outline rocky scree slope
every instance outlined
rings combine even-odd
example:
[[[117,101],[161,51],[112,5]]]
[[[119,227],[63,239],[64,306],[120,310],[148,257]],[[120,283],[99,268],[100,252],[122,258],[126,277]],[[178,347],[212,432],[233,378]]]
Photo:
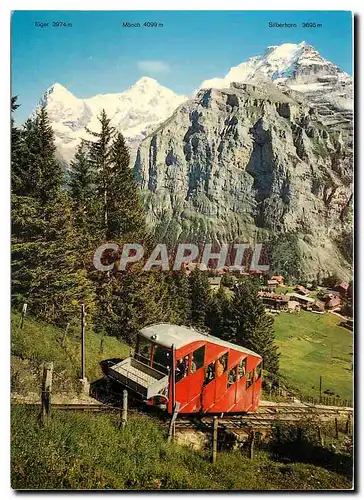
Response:
[[[350,265],[343,256],[341,245],[351,230],[351,207],[352,159],[341,133],[324,125],[302,95],[285,88],[284,94],[273,83],[243,84],[233,83],[229,89],[201,89],[194,98],[181,105],[168,120],[142,142],[137,154],[134,171],[142,190],[149,220],[159,240],[170,242],[185,241],[226,243],[255,241],[264,242],[291,234],[297,235],[302,261],[302,271],[305,276],[316,277],[317,272],[338,272],[343,276],[350,276]]]

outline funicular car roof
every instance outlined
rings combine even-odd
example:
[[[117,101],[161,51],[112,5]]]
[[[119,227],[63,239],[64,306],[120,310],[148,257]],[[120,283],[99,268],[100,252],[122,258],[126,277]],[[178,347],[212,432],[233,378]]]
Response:
[[[171,348],[174,344],[175,349],[179,349],[193,342],[200,341],[206,341],[241,352],[260,358],[262,357],[260,355],[246,348],[220,339],[211,335],[199,332],[189,327],[165,323],[160,323],[147,326],[140,330],[140,334],[144,337],[164,347]]]

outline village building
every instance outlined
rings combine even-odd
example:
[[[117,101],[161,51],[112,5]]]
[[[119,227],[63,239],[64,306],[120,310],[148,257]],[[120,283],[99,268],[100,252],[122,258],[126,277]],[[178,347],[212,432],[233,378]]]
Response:
[[[315,301],[315,300],[309,297],[302,295],[301,295],[298,293],[289,293],[291,294],[286,294],[288,295],[290,300],[294,300],[300,303],[300,305],[304,308],[311,311],[312,305]]]
[[[320,313],[324,313],[325,311],[325,306],[324,302],[317,300],[312,305],[312,311],[315,312]]]
[[[331,310],[335,310],[340,309],[341,305],[341,298],[338,296],[333,296],[327,300],[325,304],[325,308]]]
[[[288,300],[288,296],[267,291],[259,291],[258,294],[264,304],[268,306],[279,310],[283,309],[287,307]]]
[[[288,312],[292,313],[293,312],[299,312],[301,307],[299,302],[298,301],[290,300],[287,303],[287,308]]]
[[[348,290],[350,286],[348,282],[343,281],[338,283],[333,287],[335,291],[339,292],[341,296],[346,296],[348,292]]]
[[[268,289],[274,289],[278,287],[279,286],[279,282],[276,280],[272,280],[272,279],[267,281],[267,285]]]
[[[294,289],[297,293],[303,296],[309,295],[310,292],[306,288],[301,285],[297,285]]]
[[[275,275],[270,278],[272,280],[278,281],[279,285],[284,285],[284,277],[280,275]]]

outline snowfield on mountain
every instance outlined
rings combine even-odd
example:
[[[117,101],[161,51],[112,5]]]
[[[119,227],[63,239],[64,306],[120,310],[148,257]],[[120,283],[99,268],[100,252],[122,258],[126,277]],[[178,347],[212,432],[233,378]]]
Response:
[[[187,97],[178,95],[167,88],[162,86],[154,79],[144,76],[131,87],[124,92],[112,94],[100,94],[90,98],[82,99],[75,97],[72,93],[59,83],[52,85],[45,93],[37,107],[45,106],[56,138],[56,144],[59,153],[65,162],[69,163],[82,139],[93,139],[86,131],[86,127],[92,131],[98,131],[99,124],[97,117],[103,108],[112,120],[112,125],[122,132],[132,150],[133,150],[146,135],[150,131],[170,116],[173,112]]]

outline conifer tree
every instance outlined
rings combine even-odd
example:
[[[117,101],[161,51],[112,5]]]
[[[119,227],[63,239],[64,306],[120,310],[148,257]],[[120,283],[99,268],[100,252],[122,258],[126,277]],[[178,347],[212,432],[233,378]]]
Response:
[[[130,167],[130,156],[122,134],[119,131],[116,135],[112,145],[110,159],[110,166],[107,170],[107,182],[110,195],[107,200],[108,219],[106,236],[108,239],[120,237],[121,234],[131,234],[135,236],[144,236],[145,228],[144,215],[138,190],[137,184],[134,178],[132,169]]]
[[[191,321],[191,300],[189,286],[189,282],[185,272],[181,271],[167,275],[167,280],[168,294],[170,302],[171,313],[170,322],[182,325],[189,325]]]
[[[221,286],[220,287],[217,292],[213,295],[209,312],[207,316],[207,325],[210,329],[213,335],[225,340],[229,340],[234,337],[235,319],[233,313],[233,305],[230,296],[228,296],[225,288]]]
[[[82,246],[84,250],[90,249],[94,243],[97,244],[98,240],[102,235],[98,233],[98,222],[99,212],[102,208],[95,194],[96,182],[97,182],[96,173],[89,159],[89,148],[85,141],[82,141],[76,152],[74,159],[70,164],[70,168],[68,176],[68,181],[69,193],[72,200],[75,214],[75,222]]]
[[[71,203],[66,193],[61,192],[50,206],[46,207],[46,217],[44,218],[45,210],[38,205],[38,211],[34,213],[34,220],[38,221],[37,231],[32,238],[13,238],[13,290],[14,302],[26,301],[31,311],[44,320],[63,325],[79,314],[79,303],[84,302],[91,313],[94,306],[94,295],[93,286],[88,277],[85,269],[80,268],[78,260],[79,256],[75,250],[78,235],[74,230],[74,222]]]
[[[95,175],[95,189],[94,196],[98,199],[99,212],[99,224],[102,231],[103,238],[107,240],[117,240],[123,235],[129,234],[135,237],[145,237],[145,220],[138,189],[130,164],[130,156],[124,138],[120,132],[116,133],[115,129],[111,125],[110,120],[107,116],[105,110],[102,110],[99,120],[100,124],[100,132],[87,131],[95,137],[95,141],[88,141],[89,151],[89,162]]]
[[[262,356],[265,369],[272,373],[278,373],[279,365],[279,356],[278,349],[275,343],[275,337],[273,327],[273,319],[266,314],[264,305],[257,295],[258,289],[257,284],[250,278],[241,278],[235,288],[233,298],[223,304],[219,320],[215,328],[214,333],[224,339],[245,347],[254,351]]]
[[[205,329],[208,322],[208,314],[210,310],[212,298],[210,286],[207,275],[198,268],[196,267],[191,273],[189,279],[191,306],[191,324],[201,329]]]
[[[21,132],[15,125],[13,114],[18,107],[20,106],[17,102],[18,95],[11,98],[11,114],[12,112],[11,121],[11,182],[13,190],[19,189],[20,185],[20,181],[19,177],[20,171],[21,153],[22,141],[22,137]]]
[[[79,301],[83,300],[92,308],[93,296],[92,286],[86,276],[85,270],[79,268],[75,241],[77,234],[74,229],[73,211],[67,194],[62,191],[63,169],[56,158],[53,131],[49,124],[46,111],[42,107],[34,119],[27,121],[21,135],[21,147],[16,163],[16,181],[12,186],[12,289],[13,303],[18,304],[27,301],[33,314],[50,321],[62,324],[68,321],[73,314],[78,314]]]
[[[102,110],[99,118],[100,128],[100,132],[96,132],[86,129],[88,133],[92,135],[95,139],[94,141],[88,141],[89,149],[89,160],[96,175],[95,190],[95,194],[97,202],[100,207],[96,223],[99,228],[103,238],[107,238],[108,229],[109,205],[109,201],[112,196],[110,183],[111,153],[112,143],[116,133],[114,127],[111,126],[111,121],[107,116],[105,110]]]

